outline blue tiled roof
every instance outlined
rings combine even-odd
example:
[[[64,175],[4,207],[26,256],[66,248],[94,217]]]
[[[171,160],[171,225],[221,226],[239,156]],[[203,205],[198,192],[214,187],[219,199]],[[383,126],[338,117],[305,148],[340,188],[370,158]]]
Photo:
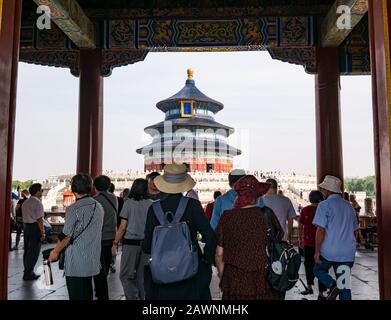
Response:
[[[228,144],[224,141],[217,139],[209,139],[193,137],[189,139],[184,140],[180,139],[171,139],[167,138],[157,142],[153,142],[145,147],[137,149],[136,152],[140,154],[145,154],[151,151],[161,150],[173,150],[179,145],[184,148],[189,148],[193,147],[193,150],[208,150],[213,149],[213,142],[214,144],[214,150],[226,155],[234,156],[241,155],[242,151]]]
[[[223,129],[227,130],[229,134],[231,134],[235,132],[234,128],[221,124],[212,119],[211,119],[195,117],[193,118],[179,118],[171,119],[164,121],[158,123],[147,127],[145,128],[145,132],[148,133],[150,129],[155,129],[164,127],[165,123],[170,123],[171,126],[184,126],[189,128],[194,127],[205,127],[215,129]]]
[[[224,108],[224,106],[222,103],[210,98],[200,91],[195,85],[195,81],[188,79],[185,86],[179,92],[165,100],[161,101],[156,104],[157,108],[165,112],[173,108],[173,104],[182,100],[192,100],[203,103],[210,110],[215,113],[216,113]]]

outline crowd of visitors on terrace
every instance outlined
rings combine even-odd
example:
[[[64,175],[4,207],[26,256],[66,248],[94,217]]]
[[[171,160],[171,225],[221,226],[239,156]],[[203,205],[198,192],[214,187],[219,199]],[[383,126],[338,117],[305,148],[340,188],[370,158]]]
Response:
[[[232,170],[228,177],[230,190],[223,194],[216,190],[213,201],[203,208],[194,189],[196,184],[184,165],[172,164],[165,166],[163,175],[157,172],[150,173],[143,179],[136,179],[130,188],[123,191],[119,197],[114,195],[115,187],[108,176],[102,175],[94,178],[82,173],[75,175],[71,181],[71,189],[77,201],[66,209],[65,224],[55,247],[51,249],[48,260],[52,264],[58,261],[63,267],[70,300],[91,300],[95,297],[99,300],[109,300],[108,272],[115,272],[115,258],[121,252],[119,277],[127,300],[189,299],[204,300],[212,299],[210,288],[214,267],[216,268],[223,300],[277,300],[284,299],[287,288],[284,284],[285,266],[295,274],[298,270],[295,248],[289,243],[292,237],[294,219],[299,222],[299,249],[303,256],[307,281],[303,295],[313,294],[314,279],[318,280],[319,290],[318,299],[339,300],[351,300],[351,291],[349,285],[350,271],[354,263],[359,228],[353,198],[352,203],[344,199],[341,179],[327,175],[318,188],[309,194],[310,205],[302,208],[299,217],[290,199],[282,194],[277,181],[271,178],[263,182],[239,169]],[[40,277],[34,272],[45,236],[44,210],[41,202],[42,185],[35,183],[22,192],[23,197],[18,203],[14,220],[18,228],[16,250],[23,229],[24,237],[24,281],[34,281]],[[281,261],[271,260],[275,248],[281,248],[293,259]],[[332,277],[329,272],[333,267],[336,277]]]

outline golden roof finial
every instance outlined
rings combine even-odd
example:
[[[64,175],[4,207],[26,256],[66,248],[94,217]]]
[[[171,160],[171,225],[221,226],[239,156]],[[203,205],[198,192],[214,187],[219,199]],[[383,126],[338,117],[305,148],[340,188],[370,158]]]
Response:
[[[187,68],[188,80],[193,80],[194,73],[194,69],[190,68],[188,70]]]

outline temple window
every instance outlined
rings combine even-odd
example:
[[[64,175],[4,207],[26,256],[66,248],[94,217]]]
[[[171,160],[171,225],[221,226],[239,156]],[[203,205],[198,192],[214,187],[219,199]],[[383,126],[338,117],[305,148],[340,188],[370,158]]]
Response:
[[[184,117],[193,117],[194,115],[194,102],[189,100],[185,100],[181,101],[181,116]]]

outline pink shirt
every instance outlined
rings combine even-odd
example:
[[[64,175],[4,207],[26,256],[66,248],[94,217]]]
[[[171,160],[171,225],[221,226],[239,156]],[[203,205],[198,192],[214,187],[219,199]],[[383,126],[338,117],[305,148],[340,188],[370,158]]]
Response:
[[[41,202],[37,197],[33,196],[30,197],[30,198],[23,202],[22,209],[23,223],[36,223],[39,218],[43,218],[44,216],[44,210],[43,206]]]

